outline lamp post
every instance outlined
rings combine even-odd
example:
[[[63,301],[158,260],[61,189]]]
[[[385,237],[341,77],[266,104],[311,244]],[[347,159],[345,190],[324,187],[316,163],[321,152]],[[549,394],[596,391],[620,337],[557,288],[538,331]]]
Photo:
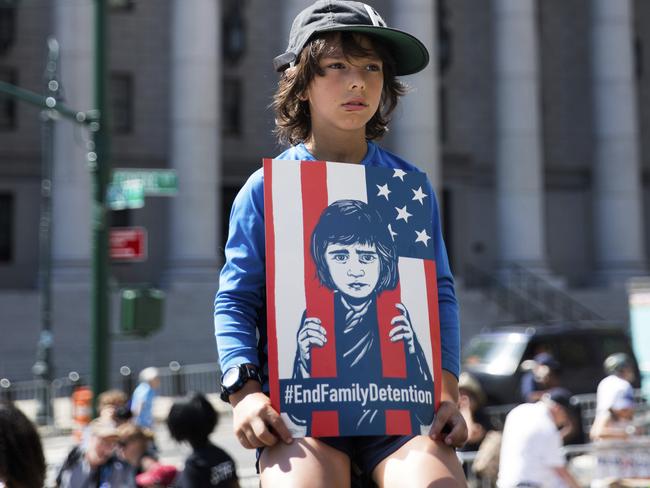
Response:
[[[93,404],[93,413],[96,414],[96,399],[98,394],[107,389],[108,385],[109,337],[108,260],[108,220],[106,200],[106,193],[110,171],[109,164],[110,157],[109,150],[110,145],[106,97],[106,0],[94,0],[95,7],[94,16],[95,27],[94,32],[94,120],[90,125],[92,137],[88,154],[88,163],[92,174],[93,186],[92,232],[93,236],[92,263],[93,286],[91,318],[92,322],[91,341],[91,382],[95,400]]]
[[[53,116],[64,116],[89,129],[91,137],[88,147],[87,160],[93,179],[92,222],[93,247],[92,256],[92,277],[91,346],[91,383],[95,398],[108,387],[108,364],[110,341],[108,330],[109,301],[108,292],[108,223],[106,201],[106,189],[110,172],[109,161],[109,145],[108,122],[106,96],[106,0],[93,0],[95,5],[94,14],[94,109],[86,112],[76,111],[57,101],[56,96],[44,96],[0,80],[0,92],[40,108],[49,113],[48,118],[51,122]],[[49,303],[47,309],[47,328],[42,332],[39,342],[39,355],[33,371],[46,379],[51,375],[51,349],[52,341]],[[42,274],[41,279],[49,281],[49,271]],[[50,86],[51,79],[47,90],[54,91]],[[51,187],[47,187],[48,199]],[[49,229],[49,223],[41,228]],[[49,297],[42,302],[48,303]],[[49,294],[49,283],[46,288]]]
[[[36,361],[32,369],[34,376],[40,380],[41,386],[38,390],[36,421],[38,425],[45,425],[49,423],[53,412],[49,387],[49,383],[54,377],[52,354],[53,335],[52,331],[51,282],[51,237],[53,142],[54,119],[58,115],[52,109],[59,100],[60,88],[58,77],[59,44],[55,39],[50,37],[47,42],[48,50],[47,62],[44,76],[46,88],[45,108],[41,111],[42,131],[41,205],[39,227],[39,279],[40,301],[41,331],[37,347]]]

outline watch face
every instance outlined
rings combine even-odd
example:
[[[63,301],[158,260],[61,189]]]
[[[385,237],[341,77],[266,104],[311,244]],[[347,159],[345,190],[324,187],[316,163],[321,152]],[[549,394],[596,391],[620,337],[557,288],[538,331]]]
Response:
[[[240,377],[240,373],[239,368],[235,366],[228,369],[224,374],[222,379],[222,383],[225,388],[231,388],[236,385]]]

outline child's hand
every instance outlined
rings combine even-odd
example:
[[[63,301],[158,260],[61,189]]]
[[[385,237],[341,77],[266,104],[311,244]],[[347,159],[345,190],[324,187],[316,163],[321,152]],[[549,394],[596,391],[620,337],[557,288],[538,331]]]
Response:
[[[269,397],[260,391],[260,384],[254,381],[248,381],[240,391],[230,395],[230,401],[233,406],[233,432],[243,447],[249,449],[275,445],[280,439],[288,444],[293,440],[291,434],[278,413],[272,406]]]
[[[467,425],[456,404],[450,401],[442,401],[438,408],[434,422],[429,435],[435,440],[443,442],[447,445],[457,448],[463,446],[467,440],[468,434]]]
[[[300,356],[300,361],[305,371],[309,371],[310,351],[312,346],[323,347],[327,341],[326,331],[321,325],[321,319],[314,317],[306,317],[303,321],[298,331],[297,336],[298,347]]]
[[[408,311],[402,303],[398,303],[394,306],[403,314],[394,317],[391,321],[392,328],[389,334],[392,342],[403,340],[407,345],[409,354],[415,354],[415,334],[413,330]]]

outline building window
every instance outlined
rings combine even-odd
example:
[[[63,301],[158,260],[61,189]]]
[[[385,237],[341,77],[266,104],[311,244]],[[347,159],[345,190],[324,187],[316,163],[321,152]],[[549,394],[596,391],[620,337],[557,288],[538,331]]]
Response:
[[[226,77],[223,82],[222,105],[222,118],[223,122],[222,129],[224,135],[235,136],[239,136],[241,133],[242,84],[240,79],[231,77]]]
[[[110,80],[110,89],[112,117],[112,130],[114,134],[129,134],[133,132],[133,102],[134,98],[133,89],[133,76],[129,73],[116,73],[111,73]]]
[[[17,129],[17,121],[16,100],[0,92],[0,131],[11,131]],[[17,84],[17,78],[16,69],[5,67],[0,67],[0,81],[2,81],[15,85]]]
[[[13,44],[15,40],[16,20],[16,12],[17,8],[14,1],[8,0],[0,0],[0,55],[6,53]]]
[[[108,5],[111,11],[116,12],[125,11],[127,12],[133,10],[135,4],[135,0],[109,0]]]
[[[13,257],[14,222],[14,198],[12,194],[2,193],[0,196],[0,262],[6,263],[12,261]]]
[[[245,1],[239,0],[227,0],[224,4],[223,10],[222,43],[223,55],[226,61],[233,65],[238,63],[245,53],[246,47],[246,29],[243,10]]]

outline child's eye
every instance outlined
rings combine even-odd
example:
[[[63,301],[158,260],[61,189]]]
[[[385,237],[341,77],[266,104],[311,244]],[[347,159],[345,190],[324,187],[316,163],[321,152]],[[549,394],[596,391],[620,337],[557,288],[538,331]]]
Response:
[[[348,256],[343,254],[336,254],[333,256],[333,260],[340,263],[345,263],[347,260]]]
[[[368,264],[372,263],[376,260],[376,256],[373,254],[360,254],[359,257],[359,261],[364,264]]]
[[[328,68],[335,69],[344,69],[345,67],[346,66],[342,63],[338,62],[334,63],[331,63],[327,65]]]
[[[375,72],[379,72],[383,69],[382,68],[379,64],[374,64],[374,63],[366,66],[366,68],[368,71]]]

